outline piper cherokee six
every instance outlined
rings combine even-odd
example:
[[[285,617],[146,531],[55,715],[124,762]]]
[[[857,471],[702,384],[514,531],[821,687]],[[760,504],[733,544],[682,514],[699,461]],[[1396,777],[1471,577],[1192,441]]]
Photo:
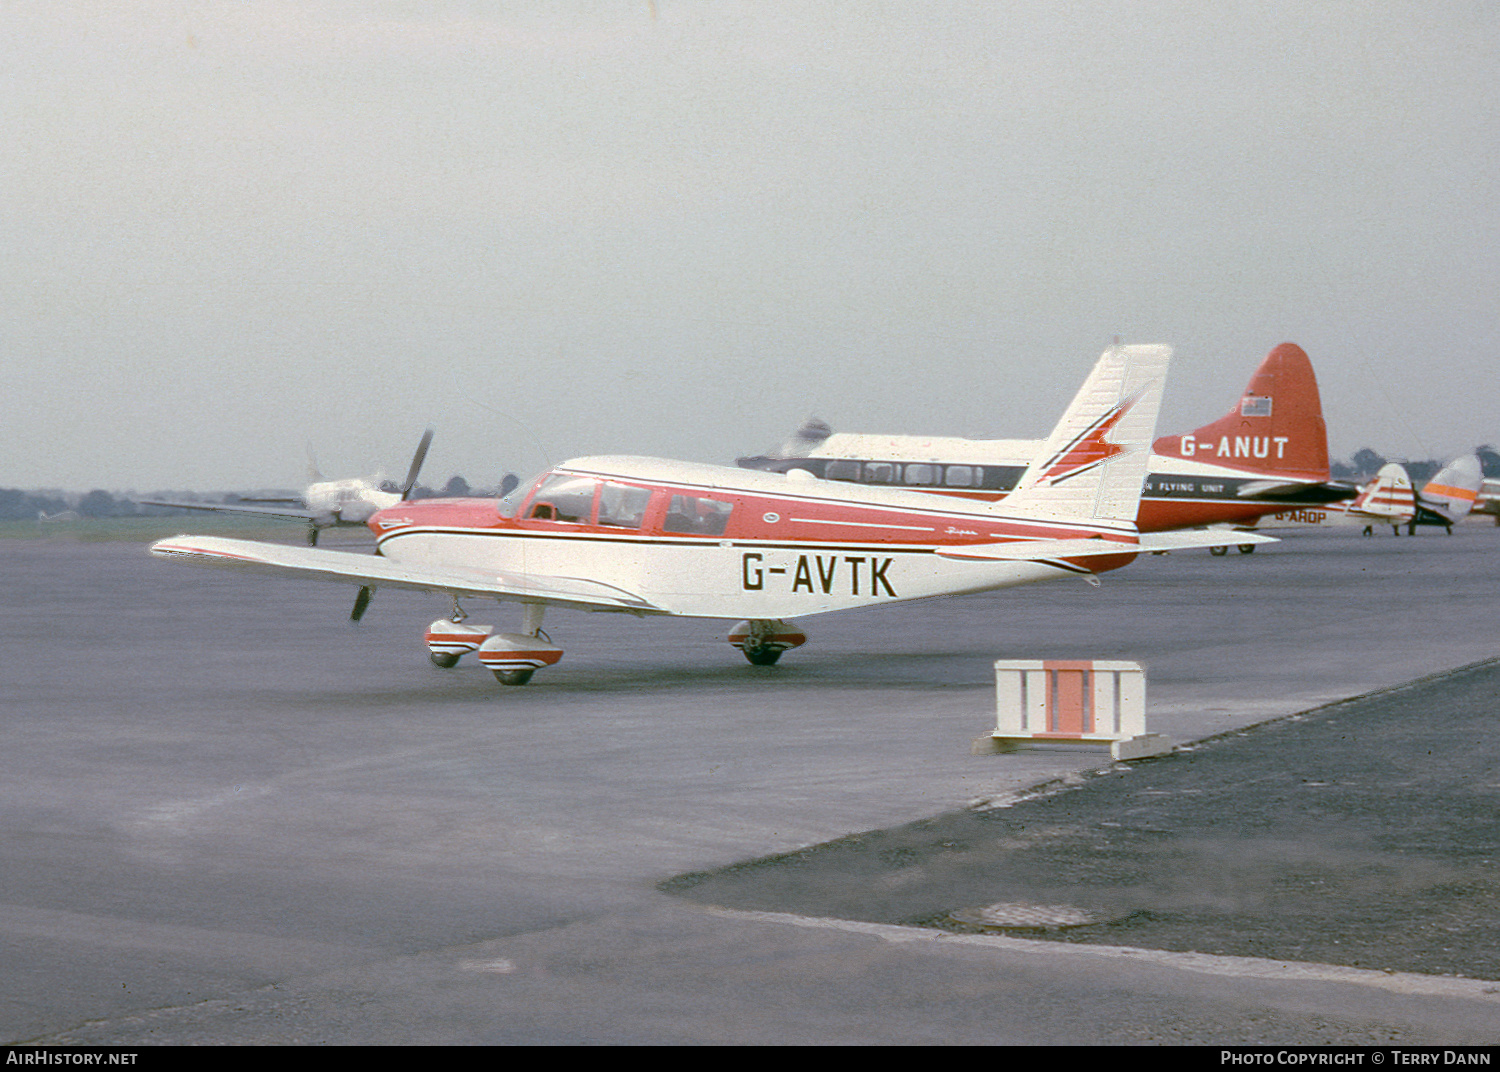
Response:
[[[1171,349],[1164,346],[1123,346],[1106,351],[1016,488],[1002,503],[933,496],[914,491],[823,482],[809,477],[629,456],[575,458],[522,485],[503,499],[410,500],[375,513],[368,522],[377,539],[376,555],[222,538],[179,536],[153,544],[152,554],[170,561],[359,585],[352,618],[361,618],[376,587],[438,592],[452,598],[452,614],[429,625],[426,640],[433,663],[449,668],[470,652],[504,684],[521,684],[564,653],[541,629],[546,607],[743,620],[728,638],[753,664],[768,665],[807,637],[786,619],[877,604],[984,591],[1072,575],[1098,583],[1094,575],[1126,565],[1140,552],[1273,539],[1241,533],[1137,533],[1135,519]],[[458,601],[478,598],[522,604],[522,631],[503,634],[469,622]]]

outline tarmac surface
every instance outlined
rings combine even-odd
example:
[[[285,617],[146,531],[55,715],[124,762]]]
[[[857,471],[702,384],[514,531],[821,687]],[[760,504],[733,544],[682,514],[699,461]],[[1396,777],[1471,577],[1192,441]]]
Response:
[[[419,634],[448,607],[437,599],[381,591],[361,625],[346,622],[353,590],[178,568],[145,555],[151,532],[71,525],[10,533],[0,614],[0,1040],[56,1044],[293,1043],[318,1044],[1495,1044],[1500,1028],[1495,911],[1499,776],[1491,732],[1500,531],[1479,521],[1413,538],[1303,532],[1251,554],[1150,556],[1090,587],[1074,581],[806,620],[811,642],[772,668],[751,668],[723,641],[729,623],[553,613],[546,627],[568,655],[522,689],[503,689],[477,664],[441,672],[427,665]],[[1127,765],[1075,751],[971,756],[970,741],[992,728],[994,658],[1134,658],[1149,665],[1148,725],[1192,749]],[[1035,940],[953,922],[950,911],[999,902],[1084,906],[1105,920]],[[516,612],[474,603],[473,619],[508,627]]]
[[[1041,787],[1031,799],[1004,808],[968,809],[789,853],[671,879],[660,887],[704,902],[739,908],[932,927],[958,933],[1044,934],[1059,940],[1500,980],[1500,737],[1496,731],[1500,660],[1198,742],[1169,758],[1116,764],[1083,781],[1065,780]],[[967,912],[994,905],[1075,908],[1080,912]],[[1441,733],[1426,723],[1431,712],[1441,712]]]

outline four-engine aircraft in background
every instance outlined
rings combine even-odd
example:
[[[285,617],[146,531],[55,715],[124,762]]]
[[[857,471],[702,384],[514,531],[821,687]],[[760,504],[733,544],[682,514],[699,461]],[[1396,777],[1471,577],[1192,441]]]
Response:
[[[559,661],[563,652],[541,629],[547,607],[742,620],[728,639],[753,664],[768,664],[807,638],[786,619],[873,605],[983,591],[1051,579],[1094,575],[1126,565],[1140,552],[1272,538],[1233,532],[1139,534],[1135,521],[1171,349],[1163,346],[1122,346],[1106,350],[1055,429],[1004,502],[935,496],[908,489],[820,481],[804,473],[785,474],[628,456],[584,457],[565,462],[500,499],[413,500],[379,511],[368,522],[377,539],[376,555],[218,538],[181,536],[154,543],[151,553],[167,561],[359,585],[352,618],[361,617],[377,587],[413,589],[451,596],[453,613],[429,626],[426,639],[433,663],[449,667],[470,651],[505,684],[523,684],[536,669]],[[493,634],[493,627],[468,624],[460,599],[521,603],[521,632]]]
[[[1188,433],[1157,438],[1148,468],[1136,523],[1143,533],[1215,525],[1249,525],[1261,516],[1346,500],[1357,494],[1353,485],[1331,481],[1326,432],[1316,378],[1306,353],[1294,343],[1276,346],[1256,369],[1239,401],[1223,418]],[[960,498],[999,501],[1010,493],[1043,444],[1033,440],[983,440],[905,435],[834,434],[819,422],[809,423],[773,455],[738,459],[742,467],[787,472],[799,469],[826,480],[890,486]],[[1243,542],[1241,551],[1253,550],[1254,542]]]
[[[365,525],[376,512],[399,504],[407,499],[414,488],[434,432],[428,427],[420,440],[405,480],[399,489],[392,491],[383,490],[377,478],[348,478],[340,480],[326,480],[318,471],[316,463],[309,459],[308,484],[301,498],[247,498],[221,503],[153,500],[141,500],[140,505],[257,515],[303,521],[308,524],[307,543],[316,547],[320,530],[340,525]]]

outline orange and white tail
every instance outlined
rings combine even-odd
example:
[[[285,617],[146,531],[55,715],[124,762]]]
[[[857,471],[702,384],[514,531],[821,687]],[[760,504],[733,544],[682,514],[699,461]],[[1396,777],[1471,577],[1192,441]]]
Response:
[[[1135,523],[1166,373],[1173,350],[1166,345],[1116,346],[1105,351],[1042,448],[1000,507],[1007,513],[1019,513]]]
[[[1419,500],[1423,507],[1439,515],[1443,522],[1450,524],[1466,517],[1473,509],[1484,481],[1480,459],[1475,455],[1466,455],[1455,459],[1439,471],[1422,489]]]
[[[1158,437],[1153,448],[1158,455],[1325,483],[1330,477],[1326,430],[1315,376],[1308,355],[1294,343],[1284,343],[1274,348],[1257,368],[1239,402],[1222,418],[1188,433]]]

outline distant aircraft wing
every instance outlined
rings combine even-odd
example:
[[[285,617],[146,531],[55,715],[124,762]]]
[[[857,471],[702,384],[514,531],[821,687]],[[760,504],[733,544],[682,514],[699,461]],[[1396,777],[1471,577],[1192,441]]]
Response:
[[[391,587],[455,595],[541,603],[584,610],[666,613],[634,593],[585,578],[549,575],[504,573],[459,567],[425,568],[403,567],[376,555],[217,537],[178,536],[152,544],[151,553],[160,558],[186,564],[316,580],[350,583],[372,588]]]
[[[315,515],[307,509],[289,504],[285,506],[255,505],[236,503],[215,503],[149,500],[139,500],[139,505],[165,507],[217,512],[227,512],[312,521]]]
[[[1038,561],[1226,546],[1279,542],[1276,537],[1236,530],[1172,530],[1139,534],[1138,543],[1124,543],[1095,539],[1051,540],[1023,540],[942,548],[936,552],[940,557],[964,559],[982,559],[1012,561]]]

